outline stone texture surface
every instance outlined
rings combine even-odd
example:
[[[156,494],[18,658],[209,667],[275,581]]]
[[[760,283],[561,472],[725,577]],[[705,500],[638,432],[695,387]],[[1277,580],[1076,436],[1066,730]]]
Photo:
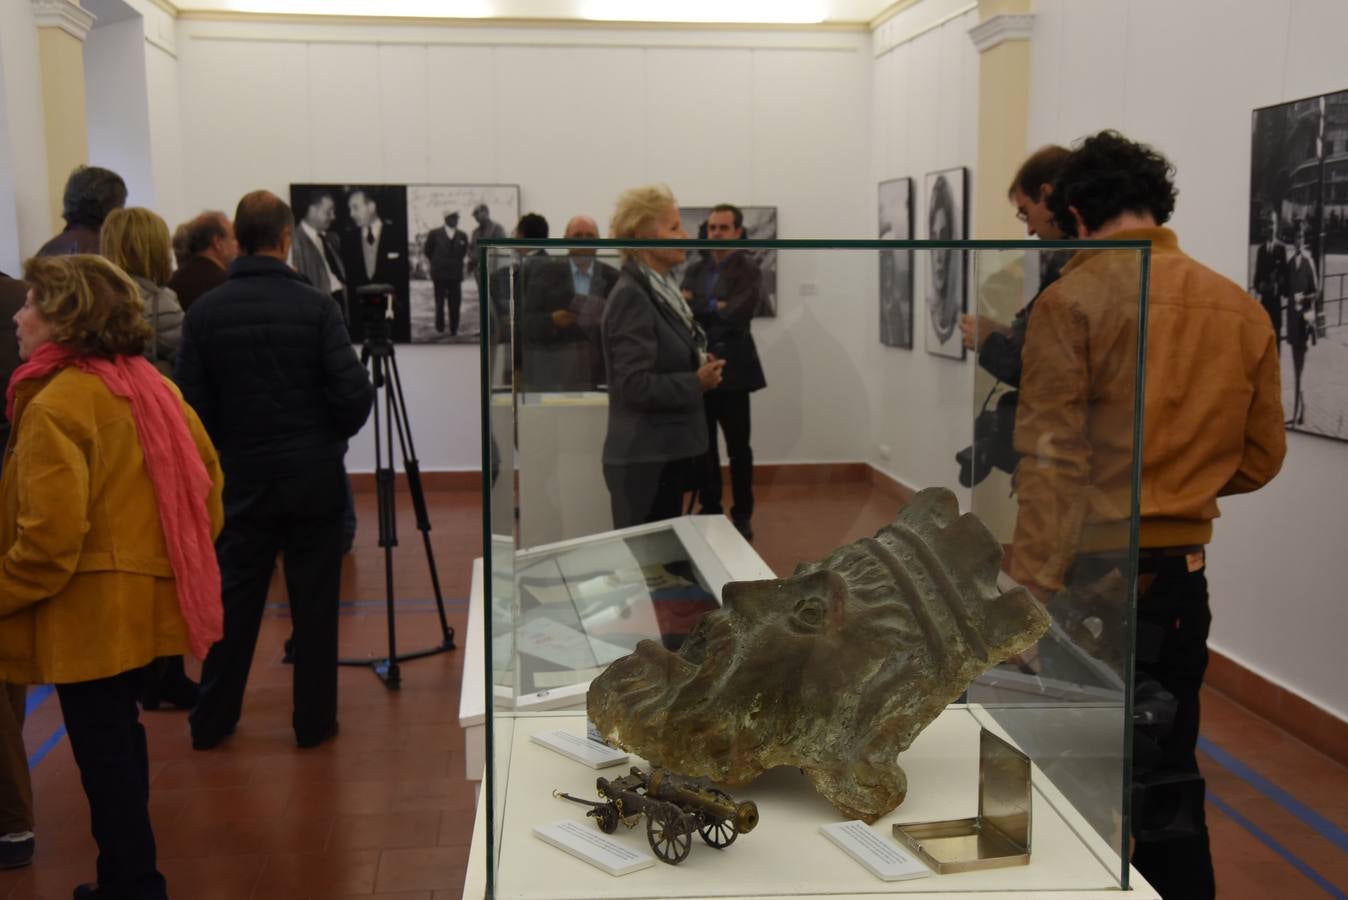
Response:
[[[822,561],[800,565],[790,579],[727,584],[721,609],[705,616],[677,654],[644,640],[633,654],[616,661],[590,686],[588,714],[609,741],[670,770],[733,785],[746,783],[774,766],[799,767],[843,815],[872,822],[898,806],[906,796],[906,780],[897,755],[984,670],[1035,643],[1050,623],[1040,604],[1021,588],[1003,594],[995,587],[1003,550],[974,515],[960,516],[955,495],[937,487],[919,493],[894,522],[873,537],[839,548]]]

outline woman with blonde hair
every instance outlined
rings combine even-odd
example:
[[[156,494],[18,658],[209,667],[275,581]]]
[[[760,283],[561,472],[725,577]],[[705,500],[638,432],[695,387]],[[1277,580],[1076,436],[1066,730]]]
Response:
[[[171,374],[181,335],[184,314],[175,292],[167,286],[173,271],[173,253],[171,237],[166,221],[152,211],[138,206],[112,211],[104,221],[100,239],[100,254],[129,274],[137,286],[144,301],[145,316],[153,328],[153,341],[147,343],[146,356],[163,374]]]
[[[213,542],[223,523],[221,467],[204,427],[178,392],[141,354],[150,334],[137,285],[119,269],[96,255],[31,258],[23,274],[31,289],[15,320],[21,360],[7,390],[7,410],[13,425],[9,460],[0,477],[0,681],[17,684],[55,684],[71,745],[90,808],[92,831],[98,846],[97,883],[77,888],[75,898],[166,899],[166,883],[156,867],[154,838],[148,810],[149,780],[146,738],[135,707],[143,668],[154,658],[190,651],[201,657],[222,634],[221,582]]]
[[[602,320],[602,344],[609,384],[608,426],[602,457],[615,528],[679,516],[683,494],[696,484],[698,459],[707,451],[708,437],[702,394],[720,384],[724,362],[708,354],[706,338],[670,272],[685,259],[685,250],[665,248],[624,248],[624,268],[606,303]],[[667,186],[652,186],[630,189],[620,196],[610,225],[612,239],[686,239],[676,201]]]

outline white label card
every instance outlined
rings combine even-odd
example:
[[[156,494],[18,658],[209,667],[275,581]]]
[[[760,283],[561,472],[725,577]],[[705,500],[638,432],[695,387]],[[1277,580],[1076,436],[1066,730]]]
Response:
[[[629,754],[590,740],[565,730],[554,730],[532,734],[531,741],[593,768],[599,769],[621,764],[629,760]]]
[[[886,881],[904,880],[928,876],[933,873],[925,864],[859,820],[838,823],[832,823],[821,826],[820,831],[835,844],[879,879]]]
[[[625,875],[654,865],[656,861],[652,854],[632,850],[602,834],[588,817],[584,823],[567,820],[533,828],[533,834],[542,840],[614,876]]]

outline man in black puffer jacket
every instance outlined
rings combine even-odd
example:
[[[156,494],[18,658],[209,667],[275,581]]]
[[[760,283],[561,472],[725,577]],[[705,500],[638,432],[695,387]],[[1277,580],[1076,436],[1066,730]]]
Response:
[[[338,306],[286,265],[294,221],[289,207],[272,193],[257,190],[239,201],[234,228],[242,254],[229,268],[227,282],[203,295],[187,312],[175,378],[218,448],[225,473],[225,527],[216,545],[223,581],[224,637],[210,651],[203,667],[200,701],[190,717],[194,748],[214,747],[235,731],[276,556],[282,553],[294,631],[294,730],[300,747],[316,746],[337,732],[337,617],[341,568],[345,473],[343,460],[348,440],[361,429],[371,409],[375,391],[348,338]]]

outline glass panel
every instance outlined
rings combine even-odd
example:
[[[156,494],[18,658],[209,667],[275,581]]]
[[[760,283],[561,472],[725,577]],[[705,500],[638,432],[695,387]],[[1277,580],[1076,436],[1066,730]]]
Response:
[[[1136,494],[1133,482],[1143,248],[1093,244],[1095,265],[1059,300],[1077,313],[1106,312],[1112,336],[1106,356],[1092,343],[1092,383],[1068,399],[1045,390],[1072,377],[1076,337],[1016,321],[1052,269],[1082,244],[746,241],[726,256],[715,243],[499,242],[481,251],[489,302],[487,420],[502,463],[490,492],[486,628],[480,645],[490,687],[486,781],[492,852],[484,882],[495,898],[773,896],[1023,889],[1075,893],[1125,886]],[[838,754],[853,753],[897,730],[921,731],[898,759],[908,777],[873,827],[888,842],[890,824],[968,817],[977,811],[979,730],[986,727],[1018,745],[1034,762],[1034,845],[1028,867],[887,883],[845,866],[818,826],[857,816],[888,775],[857,777],[871,757],[776,762],[786,767],[723,789],[758,804],[761,826],[720,855],[698,842],[676,878],[663,864],[616,879],[542,843],[531,829],[564,819],[595,827],[582,808],[553,797],[554,789],[594,801],[594,771],[530,740],[555,728],[585,735],[590,684],[613,665],[646,666],[635,673],[656,687],[629,705],[649,711],[705,689],[704,707],[737,712],[737,684],[760,683],[758,708],[733,722],[690,717],[681,744],[718,746],[728,727],[727,758],[756,741],[759,714],[828,729]],[[1051,628],[1035,649],[987,668],[997,639],[979,607],[1016,588],[1012,572],[1038,588],[1055,587],[1053,566],[1076,561],[1049,604]],[[1008,373],[988,351],[965,352],[959,324],[965,309],[1015,359],[1034,358],[1032,407],[1044,416],[1032,446],[1019,441]],[[890,526],[922,488],[944,487],[991,532],[904,526],[829,556]],[[828,558],[831,571],[858,565],[889,587],[873,588],[844,573],[839,594],[805,572],[785,585],[727,586],[793,576],[799,565]],[[662,287],[635,261],[682,249],[686,257]],[[1061,422],[1084,423],[1092,442],[1111,451],[1081,463]],[[724,362],[721,386],[705,393],[699,385],[700,351]],[[818,769],[862,795],[850,808],[844,790],[822,798],[809,781]],[[611,836],[632,852],[650,852],[640,818]],[[996,588],[998,546],[1008,550]],[[1039,506],[1022,508],[1027,488]]]
[[[1142,260],[1139,250],[1098,251],[1073,261],[1071,250],[988,250],[975,254],[975,312],[983,336],[974,380],[976,412],[970,471],[985,478],[973,488],[970,507],[1023,561],[1010,570],[1024,581],[1054,590],[1048,604],[1053,624],[1034,652],[1002,663],[981,677],[968,693],[969,703],[980,705],[1033,760],[1096,835],[1126,887],[1130,723],[1133,584],[1136,579],[1134,460]],[[1026,338],[1042,293],[1050,307],[1029,342]],[[1063,550],[1045,553],[1046,540],[1072,542]],[[1085,525],[1070,533],[1063,523],[1085,517]]]

